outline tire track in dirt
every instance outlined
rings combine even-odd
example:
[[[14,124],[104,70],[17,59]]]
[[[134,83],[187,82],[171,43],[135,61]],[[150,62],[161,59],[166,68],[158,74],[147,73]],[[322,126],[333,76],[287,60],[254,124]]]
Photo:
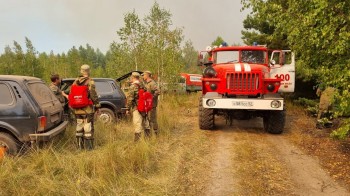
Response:
[[[217,131],[211,135],[214,139],[214,145],[213,149],[217,149],[213,153],[212,158],[211,169],[209,173],[209,178],[214,180],[210,180],[210,184],[208,186],[207,195],[232,195],[234,192],[234,178],[232,168],[232,158],[233,154],[232,150],[233,140],[227,139],[232,133],[220,131]]]
[[[323,170],[317,160],[303,153],[288,142],[284,135],[273,135],[263,132],[262,127],[262,121],[259,117],[248,121],[235,121],[232,127],[226,126],[223,120],[218,120],[217,131],[208,132],[207,135],[212,142],[211,163],[211,169],[208,174],[209,178],[206,195],[237,195],[248,194],[240,190],[253,189],[255,188],[246,183],[247,179],[251,179],[255,180],[254,175],[257,176],[256,181],[260,180],[262,186],[266,186],[266,192],[255,192],[255,194],[277,194],[300,195],[350,195],[345,189],[332,180],[328,174]],[[237,151],[245,149],[239,149],[242,144],[251,149],[255,154],[257,161],[251,160],[244,160],[244,158],[249,159],[249,154],[239,158],[235,155]],[[255,171],[243,171],[243,173],[251,177],[236,175],[241,173],[237,172],[238,168]],[[247,167],[247,165],[261,164],[256,167]],[[272,159],[273,163],[268,160],[265,159]]]

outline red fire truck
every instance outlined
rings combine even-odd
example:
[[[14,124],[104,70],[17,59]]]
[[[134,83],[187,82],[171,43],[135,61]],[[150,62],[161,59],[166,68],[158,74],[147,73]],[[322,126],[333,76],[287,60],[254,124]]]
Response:
[[[181,73],[182,80],[181,83],[183,83],[185,87],[186,92],[188,93],[200,91],[202,90],[202,85],[201,78],[202,80],[202,75],[198,74],[195,74]]]
[[[269,51],[265,46],[226,46],[224,47],[207,47],[207,50],[200,52],[199,59],[199,65],[204,65],[202,84],[202,96],[199,103],[199,128],[206,130],[210,130],[215,128],[215,115],[222,115],[226,117],[226,120],[232,124],[232,119],[249,119],[255,117],[263,117],[264,130],[270,133],[279,134],[283,132],[285,121],[285,106],[283,97],[279,94],[282,92],[293,92],[295,84],[295,67],[294,54],[289,50],[281,50]],[[269,53],[271,57],[269,61]]]

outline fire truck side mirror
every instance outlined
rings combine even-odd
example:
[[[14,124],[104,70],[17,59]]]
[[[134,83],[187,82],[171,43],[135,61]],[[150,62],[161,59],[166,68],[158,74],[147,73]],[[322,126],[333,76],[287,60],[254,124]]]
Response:
[[[275,60],[270,60],[270,66],[274,66],[276,64]]]

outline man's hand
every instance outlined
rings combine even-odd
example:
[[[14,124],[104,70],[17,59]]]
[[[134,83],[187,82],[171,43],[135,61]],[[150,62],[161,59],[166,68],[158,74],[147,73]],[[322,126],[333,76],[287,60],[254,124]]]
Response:
[[[100,108],[96,108],[96,114],[99,115],[101,114]]]
[[[130,110],[126,110],[126,114],[127,116],[130,115]]]

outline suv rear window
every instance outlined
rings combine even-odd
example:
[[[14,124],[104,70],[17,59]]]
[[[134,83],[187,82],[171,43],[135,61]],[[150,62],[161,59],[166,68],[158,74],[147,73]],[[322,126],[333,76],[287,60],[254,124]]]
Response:
[[[113,91],[112,87],[109,82],[95,81],[96,89],[96,90],[98,94],[103,93],[111,93]]]
[[[14,100],[11,92],[9,88],[6,84],[2,83],[0,83],[0,97],[1,97],[0,101],[0,105],[8,105],[12,104]]]
[[[50,104],[56,99],[54,95],[50,89],[43,83],[28,83],[28,86],[29,90],[35,99],[38,103],[40,105],[44,105],[49,103]]]

